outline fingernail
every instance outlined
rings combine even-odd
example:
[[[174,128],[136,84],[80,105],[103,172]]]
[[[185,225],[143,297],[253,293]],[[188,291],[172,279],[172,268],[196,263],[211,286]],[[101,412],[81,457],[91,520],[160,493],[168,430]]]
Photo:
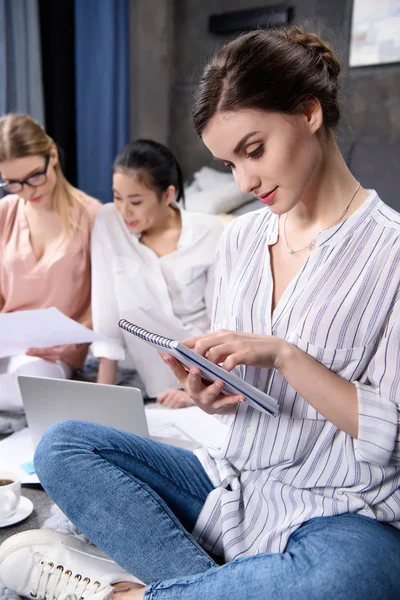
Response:
[[[243,397],[240,397],[239,400],[239,402],[243,403],[244,402],[247,400]]]
[[[165,363],[169,363],[169,358],[166,356],[164,356],[162,357]]]
[[[196,376],[199,375],[199,370],[197,369],[191,369],[190,372],[191,374]]]
[[[224,386],[223,385],[222,383],[217,381],[216,383],[215,381],[215,386],[220,389]]]

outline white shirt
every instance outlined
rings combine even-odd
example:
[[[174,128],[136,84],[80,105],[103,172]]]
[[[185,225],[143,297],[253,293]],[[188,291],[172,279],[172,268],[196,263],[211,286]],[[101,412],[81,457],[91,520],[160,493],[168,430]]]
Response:
[[[216,488],[209,494],[193,533],[203,547],[230,560],[263,552],[282,552],[291,533],[310,518],[353,512],[400,527],[400,445],[399,422],[400,387],[400,215],[387,207],[373,191],[362,206],[344,222],[319,234],[316,248],[288,286],[271,315],[273,281],[268,247],[278,240],[278,217],[265,209],[244,215],[235,221],[222,236],[217,253],[214,323],[232,330],[276,335],[290,342],[345,379],[354,383],[358,391],[359,423],[358,439],[353,438],[328,421],[301,397],[277,370],[238,367],[237,372],[247,381],[278,399],[280,412],[277,418],[263,414],[244,404],[239,406],[229,434],[220,449],[200,449],[196,453]]]
[[[92,234],[92,306],[94,330],[105,335],[110,341],[93,343],[92,348],[94,356],[123,361],[126,347],[143,381],[148,396],[156,396],[167,387],[177,387],[176,378],[153,349],[137,338],[118,327],[118,320],[125,318],[138,325],[165,336],[181,339],[207,332],[210,327],[214,274],[213,265],[217,243],[223,228],[220,218],[210,215],[181,211],[182,227],[177,250],[163,257],[158,257],[154,251],[140,242],[139,236],[131,233],[114,205],[110,203],[103,206],[97,215]]]

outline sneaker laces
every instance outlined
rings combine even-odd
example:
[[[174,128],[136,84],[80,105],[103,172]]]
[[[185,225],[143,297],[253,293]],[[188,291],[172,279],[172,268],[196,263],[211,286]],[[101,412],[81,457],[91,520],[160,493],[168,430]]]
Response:
[[[96,597],[99,599],[107,599],[110,594],[110,586],[99,581],[94,581],[78,573],[74,574],[71,570],[65,568],[61,565],[55,566],[54,563],[41,559],[37,567],[35,584],[30,594],[32,598],[40,598],[46,600],[79,600],[89,598],[92,594],[105,593]]]

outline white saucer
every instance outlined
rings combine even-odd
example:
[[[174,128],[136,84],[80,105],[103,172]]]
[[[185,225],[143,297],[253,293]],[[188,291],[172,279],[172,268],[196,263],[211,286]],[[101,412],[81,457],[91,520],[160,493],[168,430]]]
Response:
[[[29,516],[32,512],[34,507],[30,499],[23,496],[21,496],[20,502],[17,508],[15,513],[11,516],[3,521],[0,521],[0,528],[9,526],[17,523],[23,520]]]

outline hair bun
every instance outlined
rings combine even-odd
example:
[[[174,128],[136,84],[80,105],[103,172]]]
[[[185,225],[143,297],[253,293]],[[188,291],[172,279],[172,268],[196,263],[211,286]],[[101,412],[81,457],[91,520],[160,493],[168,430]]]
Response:
[[[252,108],[256,110],[278,112],[290,115],[298,114],[311,99],[318,100],[322,110],[324,129],[330,132],[337,126],[340,118],[340,105],[338,97],[340,64],[330,46],[321,40],[317,35],[305,32],[297,26],[289,26],[284,28],[261,28],[242,35],[219,49],[203,71],[203,75],[195,95],[192,116],[197,133],[201,137],[214,114]]]
[[[285,37],[302,46],[315,55],[326,67],[331,77],[337,78],[341,70],[340,62],[336,57],[330,45],[323,41],[314,33],[305,33],[300,27],[295,26],[285,29],[281,32],[281,36]]]

